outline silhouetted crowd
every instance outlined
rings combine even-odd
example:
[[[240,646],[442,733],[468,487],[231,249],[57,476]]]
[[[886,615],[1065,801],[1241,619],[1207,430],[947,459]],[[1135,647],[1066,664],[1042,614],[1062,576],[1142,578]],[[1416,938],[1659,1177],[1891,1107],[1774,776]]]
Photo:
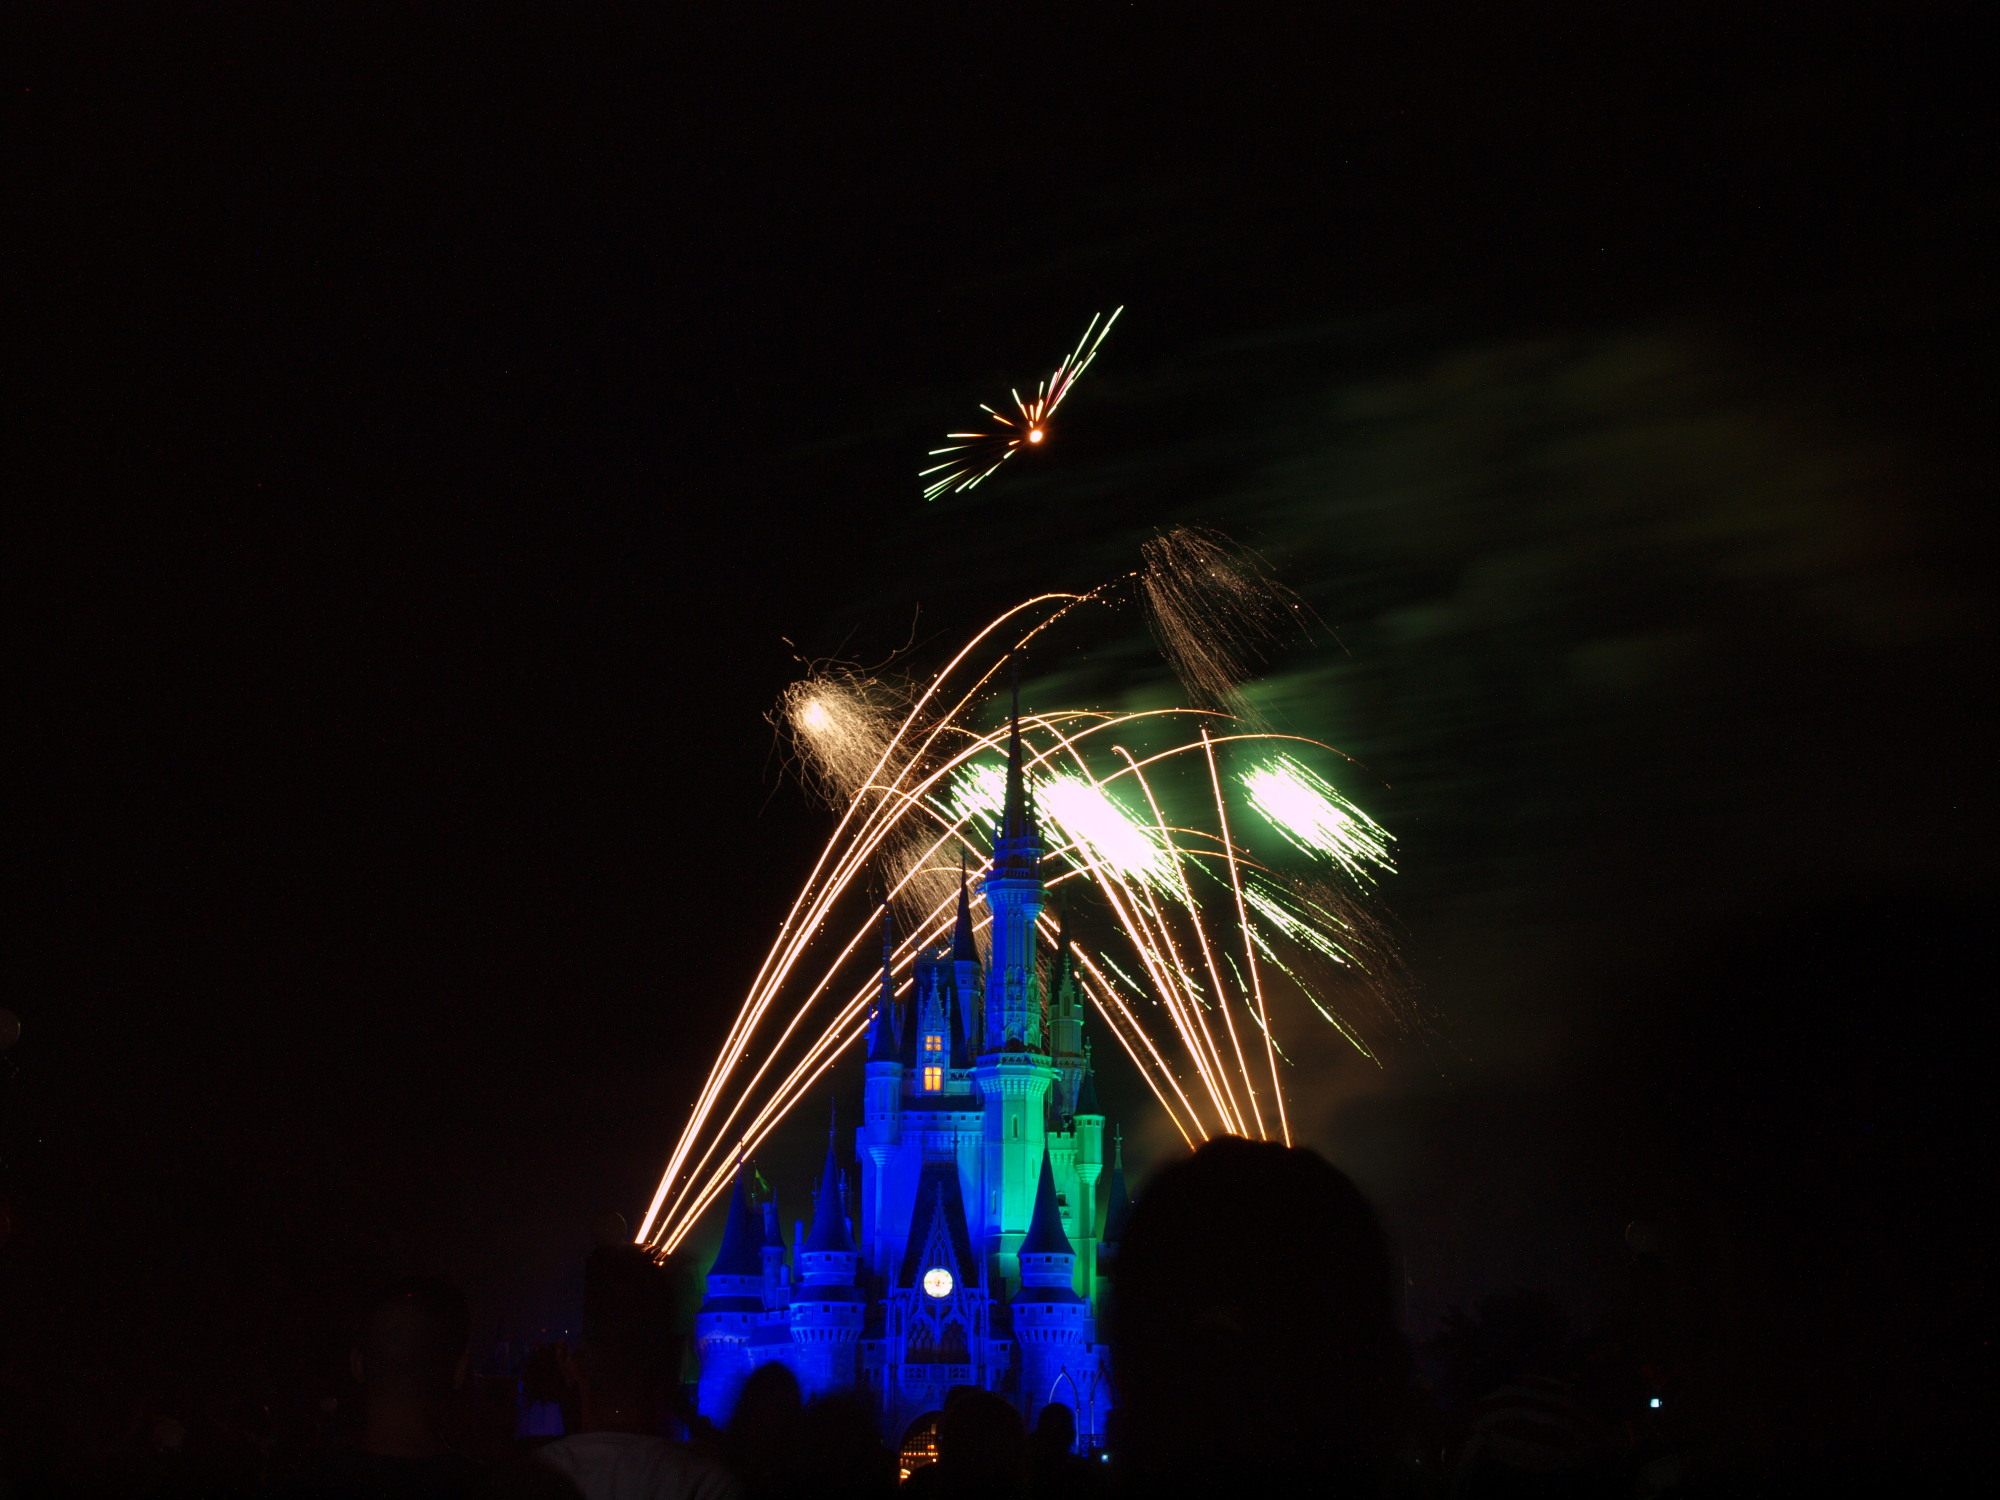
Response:
[[[1814,1440],[1803,1449],[1716,1413],[1699,1361],[1677,1351],[1664,1317],[1674,1298],[1654,1228],[1636,1224],[1628,1236],[1636,1267],[1657,1280],[1634,1304],[1655,1311],[1596,1341],[1579,1341],[1551,1299],[1516,1291],[1453,1314],[1423,1351],[1430,1377],[1420,1377],[1399,1328],[1397,1274],[1375,1211],[1349,1179],[1312,1151],[1222,1138],[1159,1174],[1132,1213],[1105,1304],[1117,1399],[1102,1450],[1079,1452],[1074,1414],[1060,1403],[1040,1408],[1031,1430],[1013,1401],[973,1386],[951,1390],[919,1452],[885,1446],[869,1403],[858,1392],[805,1401],[793,1374],[775,1363],[753,1373],[724,1429],[696,1414],[681,1383],[672,1279],[644,1252],[607,1234],[587,1259],[580,1343],[539,1347],[503,1379],[470,1377],[467,1301],[444,1281],[412,1278],[381,1290],[357,1320],[350,1367],[360,1393],[358,1424],[333,1401],[306,1430],[281,1431],[257,1412],[215,1408],[136,1419],[114,1455],[83,1472],[36,1448],[13,1408],[0,1500],[56,1495],[347,1497],[583,1497],[587,1500],[856,1500],[904,1491],[912,1500],[1055,1500],[1295,1494],[1449,1500],[1924,1492],[1922,1456]],[[549,1414],[538,1434],[522,1421],[524,1398]]]

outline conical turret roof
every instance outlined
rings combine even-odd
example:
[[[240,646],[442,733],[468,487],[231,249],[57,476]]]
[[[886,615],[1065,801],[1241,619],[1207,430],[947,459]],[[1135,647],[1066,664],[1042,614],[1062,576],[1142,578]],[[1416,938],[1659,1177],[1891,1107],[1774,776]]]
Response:
[[[1102,1111],[1095,1082],[1094,1067],[1086,1051],[1086,1063],[1078,1089],[1073,1113],[1078,1116],[1102,1116]]]
[[[1122,1128],[1114,1139],[1114,1163],[1109,1177],[1106,1219],[1102,1239],[1105,1244],[1114,1246],[1122,1241],[1132,1208],[1122,1164]]]
[[[1019,1249],[1020,1254],[1075,1254],[1063,1228],[1053,1177],[1051,1160],[1045,1148],[1035,1207],[1027,1233]]]
[[[754,1220],[747,1199],[747,1164],[740,1164],[731,1194],[722,1242],[715,1259],[709,1270],[709,1275],[762,1277],[763,1272],[761,1250],[763,1236],[761,1223]]]
[[[856,1248],[848,1226],[840,1172],[835,1149],[835,1132],[830,1131],[829,1143],[819,1189],[815,1196],[813,1225],[804,1248],[812,1252],[855,1252]]]

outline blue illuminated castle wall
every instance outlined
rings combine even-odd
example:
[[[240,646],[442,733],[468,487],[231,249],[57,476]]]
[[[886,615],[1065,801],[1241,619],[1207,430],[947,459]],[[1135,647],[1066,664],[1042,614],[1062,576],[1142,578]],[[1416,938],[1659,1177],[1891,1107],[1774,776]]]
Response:
[[[982,885],[991,919],[987,958],[980,959],[963,882],[953,941],[919,956],[908,996],[896,997],[886,923],[882,991],[868,1034],[862,1122],[854,1135],[860,1191],[851,1205],[835,1139],[830,1140],[807,1231],[788,1252],[774,1203],[755,1204],[740,1173],[696,1324],[700,1412],[723,1422],[752,1370],[775,1361],[794,1370],[807,1396],[856,1389],[872,1398],[889,1434],[939,1406],[950,1386],[975,1385],[1004,1394],[1030,1416],[1051,1399],[1071,1405],[1086,1442],[1101,1433],[1109,1404],[1108,1361],[1095,1327],[1100,1275],[1128,1208],[1120,1163],[1114,1159],[1105,1212],[1097,1209],[1107,1141],[1084,1035],[1083,1005],[1062,943],[1045,990],[1037,966],[1036,922],[1044,903],[1041,836],[1022,769],[1018,722],[1011,738],[1006,799]]]

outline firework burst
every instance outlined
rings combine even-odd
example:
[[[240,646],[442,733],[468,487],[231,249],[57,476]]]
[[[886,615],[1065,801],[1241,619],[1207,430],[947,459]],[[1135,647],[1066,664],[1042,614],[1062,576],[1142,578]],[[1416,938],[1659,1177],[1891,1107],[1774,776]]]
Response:
[[[1033,398],[1024,400],[1018,390],[1010,391],[1014,409],[1011,416],[981,402],[981,409],[991,419],[980,430],[947,434],[947,446],[929,452],[944,461],[920,472],[926,500],[933,500],[946,493],[973,489],[1019,451],[1043,444],[1057,409],[1092,362],[1116,318],[1123,310],[1122,306],[1106,317],[1094,315],[1075,349],[1036,388]]]
[[[1045,824],[1047,886],[1068,891],[1075,971],[1093,1012],[1188,1142],[1221,1132],[1290,1140],[1282,1034],[1302,1020],[1329,1024],[1372,1060],[1382,1021],[1398,1012],[1389,981],[1395,958],[1368,906],[1374,876],[1389,869],[1390,836],[1309,764],[1329,747],[1256,727],[1210,707],[1125,711],[1062,708],[1020,716],[1025,769]],[[1005,731],[990,719],[1003,663],[1104,594],[1029,599],[987,625],[930,678],[905,685],[855,674],[819,673],[788,691],[778,714],[813,781],[841,813],[836,827],[781,925],[674,1147],[637,1239],[663,1253],[676,1248],[728,1183],[736,1161],[759,1143],[863,1033],[882,978],[870,886],[880,882],[899,919],[888,961],[890,987],[907,990],[916,961],[950,932],[962,860],[984,864],[989,833],[1004,798]],[[1052,913],[1042,925],[1047,950],[1056,936]]]

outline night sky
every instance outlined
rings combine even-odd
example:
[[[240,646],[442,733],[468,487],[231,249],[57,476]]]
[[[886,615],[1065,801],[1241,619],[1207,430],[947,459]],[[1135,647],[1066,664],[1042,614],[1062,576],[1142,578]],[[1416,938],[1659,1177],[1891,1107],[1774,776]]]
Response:
[[[1358,757],[1352,791],[1401,841],[1388,895],[1431,1037],[1372,1065],[1329,1048],[1303,1060],[1295,1096],[1315,1142],[1377,1198],[1408,1258],[1411,1330],[1497,1286],[1546,1287],[1588,1320],[1612,1298],[1630,1219],[1694,1225],[1720,1201],[1833,1259],[1859,1219],[1940,1249],[1926,1297],[1950,1301],[1975,1253],[1963,1153],[1983,1130],[1992,881],[1991,282],[1974,38],[1794,12],[1763,24],[1682,8],[1354,6],[1161,20],[1153,6],[800,13],[496,7],[46,7],[13,59],[12,799],[9,1006],[24,1020],[8,1139],[16,1358],[124,1389],[253,1364],[314,1379],[332,1306],[368,1274],[440,1266],[515,1340],[562,1331],[593,1214],[641,1209],[700,1073],[827,824],[787,774],[765,715],[801,660],[948,642],[1015,597],[1127,571],[1155,528],[1201,523],[1257,548],[1325,623],[1274,662],[1259,703]],[[1067,349],[1092,311],[1128,307],[1053,443],[970,494],[926,507],[914,474],[936,437]],[[1109,637],[1094,689],[1107,699],[1165,691],[1136,616]],[[1135,1082],[1110,1071],[1106,1091],[1149,1151],[1162,1144]],[[770,1164],[798,1200],[811,1128]]]

